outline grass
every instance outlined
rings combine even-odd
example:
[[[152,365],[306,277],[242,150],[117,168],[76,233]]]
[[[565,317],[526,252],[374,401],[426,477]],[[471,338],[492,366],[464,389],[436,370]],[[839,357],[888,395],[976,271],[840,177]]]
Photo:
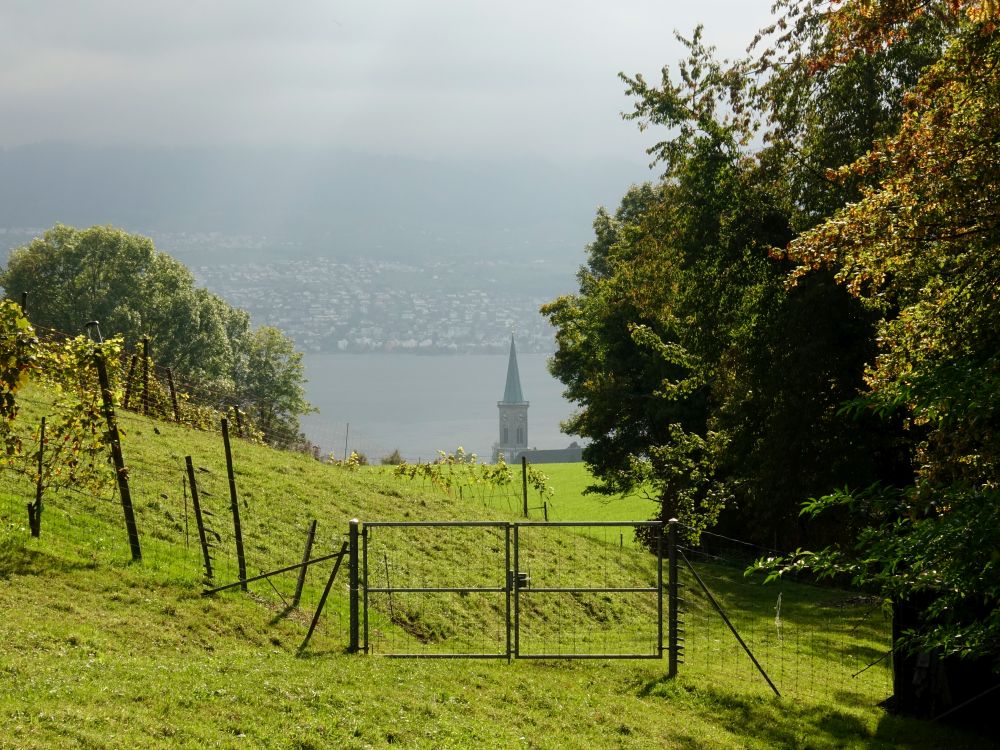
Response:
[[[586,488],[595,481],[584,463],[561,463],[557,464],[540,464],[535,467],[548,476],[555,493],[550,501],[550,519],[555,520],[586,520],[601,521],[646,520],[654,517],[657,510],[656,502],[638,495],[622,496],[608,496],[585,493]],[[532,498],[529,504],[536,504]]]
[[[251,592],[201,597],[200,554],[182,468],[185,454],[193,457],[202,498],[216,532],[216,581],[235,580],[228,489],[220,437],[124,414],[124,445],[145,555],[142,564],[130,563],[118,498],[67,491],[48,495],[40,540],[24,532],[24,502],[33,494],[30,479],[0,470],[0,748],[322,748],[331,747],[522,748],[883,748],[986,748],[984,740],[934,725],[888,716],[832,675],[842,666],[842,650],[877,649],[879,628],[857,623],[863,616],[846,605],[844,593],[785,584],[784,642],[792,641],[795,629],[821,635],[794,665],[767,660],[784,653],[775,634],[774,590],[745,583],[739,570],[703,560],[697,567],[784,686],[828,674],[831,678],[781,699],[770,697],[732,652],[732,641],[688,579],[689,658],[675,681],[666,679],[664,661],[538,661],[402,660],[347,654],[346,577],[340,576],[316,635],[304,656],[295,655],[331,566],[311,569],[300,610],[286,607],[296,576],[251,585]],[[320,521],[315,556],[339,547],[350,519],[515,519],[516,514],[373,470],[350,471],[238,441],[233,445],[250,574],[299,560],[309,519]],[[475,535],[394,537],[392,529],[375,529],[368,540],[372,581],[385,574],[397,586],[409,581],[495,580],[499,539]],[[478,645],[496,621],[498,601],[457,594],[438,606],[425,599],[377,601],[370,624],[377,650],[401,647],[446,651],[459,645]],[[655,569],[652,557],[635,548],[557,528],[524,529],[523,564],[536,582],[649,580]],[[551,648],[575,628],[576,643],[647,625],[652,601],[571,597],[533,598],[525,607],[530,647]],[[25,437],[47,408],[45,393],[31,392],[20,419]],[[561,503],[586,516],[566,489]]]

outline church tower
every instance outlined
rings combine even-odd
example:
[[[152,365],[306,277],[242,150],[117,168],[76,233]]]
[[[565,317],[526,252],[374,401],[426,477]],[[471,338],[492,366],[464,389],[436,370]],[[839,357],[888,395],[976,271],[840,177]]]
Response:
[[[527,422],[528,401],[524,400],[521,387],[514,339],[512,334],[505,389],[503,399],[497,403],[499,414],[499,440],[494,446],[492,462],[496,463],[501,452],[507,462],[517,461],[520,453],[528,447]]]

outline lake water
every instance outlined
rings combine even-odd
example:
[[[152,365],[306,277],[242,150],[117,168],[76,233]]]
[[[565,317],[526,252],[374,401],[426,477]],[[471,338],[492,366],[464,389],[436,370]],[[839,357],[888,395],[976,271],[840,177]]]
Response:
[[[396,354],[305,354],[307,399],[321,411],[301,419],[305,434],[325,451],[343,458],[346,438],[349,450],[364,452],[374,462],[397,448],[408,461],[435,458],[439,449],[453,452],[458,445],[488,461],[491,457],[493,444],[498,438],[498,413],[496,402],[503,397],[508,355],[483,355],[427,356]],[[530,402],[528,414],[528,445],[539,448],[565,448],[574,438],[561,433],[558,424],[572,413],[572,406],[560,395],[563,387],[546,369],[547,354],[518,354],[518,361],[524,398]]]

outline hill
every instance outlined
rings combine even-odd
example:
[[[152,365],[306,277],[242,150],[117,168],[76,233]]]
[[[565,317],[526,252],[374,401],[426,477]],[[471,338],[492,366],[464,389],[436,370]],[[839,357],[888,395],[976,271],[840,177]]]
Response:
[[[846,607],[844,593],[790,584],[783,589],[786,599],[811,612],[806,619],[789,612],[784,641],[796,639],[795,621],[817,640],[811,665],[773,662],[767,666],[794,697],[774,699],[746,661],[731,664],[720,646],[728,635],[701,623],[711,612],[690,578],[687,611],[690,644],[718,645],[719,649],[692,650],[676,681],[667,679],[665,661],[405,660],[347,653],[346,576],[340,576],[315,636],[301,657],[297,653],[333,561],[311,569],[299,607],[288,606],[296,575],[250,584],[250,591],[201,596],[203,571],[183,457],[192,455],[200,495],[215,531],[214,578],[218,584],[236,580],[224,455],[221,437],[122,412],[123,442],[142,543],[143,563],[130,563],[118,498],[70,488],[46,496],[40,539],[31,539],[24,527],[24,503],[34,495],[31,478],[4,467],[0,478],[0,748],[235,747],[635,747],[984,747],[981,739],[886,715],[868,698],[837,678],[841,654],[827,646],[853,638],[871,651],[876,632],[833,616]],[[250,575],[300,560],[309,519],[319,521],[314,556],[339,549],[350,520],[516,519],[499,497],[445,491],[433,484],[406,480],[376,469],[350,469],[236,440],[233,446],[235,477]],[[443,606],[397,599],[372,610],[373,647],[379,652],[405,642],[447,652],[451,638],[486,620],[493,609],[473,596],[454,596]],[[646,552],[555,527],[547,527],[549,560],[563,561],[560,575],[600,579],[613,567],[647,578],[656,561]],[[368,561],[374,571],[471,571],[487,552],[461,535],[449,541],[411,537]],[[705,559],[694,563],[722,600],[742,613],[741,626],[748,637],[774,620],[774,591],[744,584],[739,570]],[[579,599],[537,605],[543,633],[564,638],[566,632],[543,624],[572,616],[578,632],[597,627],[581,614],[595,603]],[[52,396],[33,389],[23,395],[18,423],[27,444]],[[619,622],[641,621],[644,607],[615,601]],[[794,680],[810,681],[810,690],[793,691]],[[770,655],[785,653],[775,641]]]
[[[365,257],[381,259],[467,259],[473,256],[525,260],[561,260],[571,273],[587,240],[595,207],[615,200],[622,185],[646,178],[648,170],[635,163],[558,164],[528,159],[431,160],[317,149],[94,147],[45,143],[0,150],[0,228],[48,227],[57,222],[82,226],[110,223],[157,237],[157,242],[183,261],[210,265],[280,257]],[[206,246],[187,244],[195,236],[212,234],[215,241]]]

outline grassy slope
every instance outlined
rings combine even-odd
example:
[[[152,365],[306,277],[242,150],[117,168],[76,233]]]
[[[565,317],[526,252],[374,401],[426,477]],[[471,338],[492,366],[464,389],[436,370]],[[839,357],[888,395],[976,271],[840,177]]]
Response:
[[[41,540],[29,540],[19,528],[29,486],[0,471],[0,748],[233,747],[636,747],[984,747],[982,741],[922,723],[890,718],[871,706],[820,699],[780,700],[737,689],[723,673],[711,681],[693,672],[667,682],[664,662],[414,661],[347,655],[344,580],[340,578],[328,612],[306,656],[295,657],[308,613],[285,611],[267,584],[252,585],[252,593],[201,598],[199,560],[181,486],[183,455],[194,455],[206,504],[220,513],[213,520],[225,542],[227,489],[219,437],[126,417],[125,456],[131,467],[146,561],[130,565],[115,499],[94,500],[72,493],[49,497]],[[319,554],[338,547],[348,519],[503,517],[503,513],[374,471],[350,472],[238,442],[235,450],[251,573],[298,559],[308,517],[320,519]],[[451,611],[425,613],[397,601],[397,622],[418,619],[430,635],[460,626],[462,616],[476,620],[475,604],[458,602]],[[416,544],[388,565],[394,578],[442,569],[445,552]],[[601,539],[558,537],[556,545],[582,571],[603,550]],[[302,609],[314,606],[329,566],[311,573]],[[216,553],[219,580],[232,580],[233,556],[221,545]],[[374,626],[399,638],[411,635],[383,613]],[[481,552],[468,546],[450,553],[456,567]],[[46,409],[43,396],[24,411],[27,424]],[[623,561],[648,575],[647,557]],[[286,597],[295,580],[276,582]]]

